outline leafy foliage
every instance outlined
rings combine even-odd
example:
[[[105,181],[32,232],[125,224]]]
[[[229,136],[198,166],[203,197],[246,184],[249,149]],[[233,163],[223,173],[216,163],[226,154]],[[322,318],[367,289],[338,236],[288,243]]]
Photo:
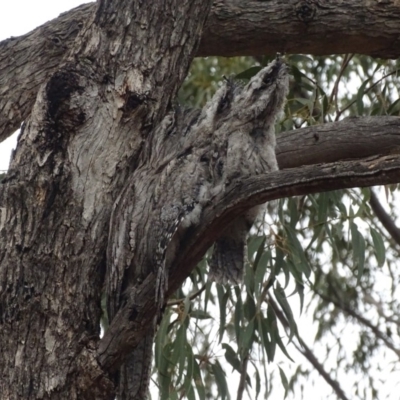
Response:
[[[269,204],[264,220],[256,227],[248,243],[249,260],[243,285],[234,287],[217,285],[207,281],[207,256],[198,266],[168,307],[158,332],[155,347],[155,361],[154,386],[158,387],[161,399],[252,398],[306,398],[318,388],[322,398],[380,399],[389,394],[386,388],[394,384],[400,356],[398,284],[400,275],[395,267],[398,256],[398,245],[386,231],[370,207],[370,189],[339,191],[286,199]],[[399,94],[395,82],[399,66],[397,61],[373,59],[355,55],[324,57],[294,55],[287,57],[293,77],[284,116],[277,126],[277,132],[338,120],[347,116],[370,115],[399,115],[400,107]],[[201,106],[210,98],[224,75],[247,80],[271,59],[265,56],[257,59],[246,57],[226,59],[210,57],[206,59],[196,59],[179,96],[181,102],[189,106]],[[391,217],[395,219],[396,187],[388,187],[379,197],[387,199]]]

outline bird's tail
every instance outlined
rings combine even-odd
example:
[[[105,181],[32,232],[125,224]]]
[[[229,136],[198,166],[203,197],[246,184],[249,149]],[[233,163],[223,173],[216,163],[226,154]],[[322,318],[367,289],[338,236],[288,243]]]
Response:
[[[214,281],[223,284],[229,283],[237,285],[237,284],[242,283],[247,250],[246,241],[242,234],[235,236],[231,234],[228,236],[222,236],[216,241],[210,263],[209,278]]]

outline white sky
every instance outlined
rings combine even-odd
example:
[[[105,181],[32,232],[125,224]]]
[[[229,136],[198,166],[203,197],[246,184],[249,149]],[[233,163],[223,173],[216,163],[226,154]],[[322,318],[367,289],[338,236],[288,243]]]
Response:
[[[81,4],[89,2],[84,0],[13,0],[9,1],[5,0],[0,0],[0,41],[12,36],[19,36],[29,32],[47,21],[57,17],[61,13],[73,8]],[[15,146],[16,136],[13,136],[0,144],[0,170],[4,170],[8,168],[9,160],[11,149]]]
[[[80,4],[87,3],[90,1],[78,0],[13,0],[11,1],[2,1],[3,5],[0,5],[0,38],[1,40],[11,36],[18,36],[27,33],[47,21],[57,17],[61,13],[78,6]]]

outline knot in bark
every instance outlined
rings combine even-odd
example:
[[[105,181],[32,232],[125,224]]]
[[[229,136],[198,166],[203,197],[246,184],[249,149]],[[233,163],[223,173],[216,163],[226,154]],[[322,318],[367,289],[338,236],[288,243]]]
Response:
[[[310,22],[315,19],[315,18],[317,11],[316,6],[313,1],[306,0],[308,1],[303,1],[297,4],[295,8],[297,18],[303,22],[306,22],[304,23]]]

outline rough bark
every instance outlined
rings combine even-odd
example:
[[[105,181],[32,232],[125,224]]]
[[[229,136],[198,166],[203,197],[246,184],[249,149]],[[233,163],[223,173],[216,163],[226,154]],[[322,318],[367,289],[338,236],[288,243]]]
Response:
[[[158,2],[140,2],[132,0],[98,1],[96,9],[85,6],[72,25],[65,21],[68,28],[49,26],[49,37],[68,37],[65,41],[50,40],[42,30],[32,39],[35,44],[45,37],[37,50],[48,56],[46,66],[31,63],[26,55],[33,47],[17,40],[3,43],[0,68],[5,70],[1,101],[1,130],[3,139],[20,121],[25,120],[9,172],[1,187],[0,298],[0,394],[6,399],[100,399],[144,397],[148,378],[149,348],[155,320],[161,313],[162,297],[155,301],[158,273],[154,269],[152,256],[158,245],[153,234],[158,221],[163,220],[162,206],[172,201],[163,190],[169,181],[177,197],[180,188],[179,173],[167,182],[169,163],[210,145],[208,135],[205,141],[186,143],[180,149],[169,127],[171,104],[194,56],[211,3],[203,0]],[[309,157],[296,152],[282,139],[278,154],[281,166],[304,165],[270,174],[234,180],[204,205],[199,223],[188,230],[169,259],[171,266],[165,297],[175,291],[219,234],[227,222],[247,209],[271,199],[338,188],[399,182],[400,160],[396,155],[314,166],[322,157],[332,162],[345,146],[341,143],[332,158],[328,147],[335,129],[364,129],[368,120],[359,119],[306,130],[300,138]],[[312,32],[316,15],[329,15],[330,4],[305,2],[295,3],[312,6],[299,8],[289,1],[290,11],[303,31]],[[106,275],[111,324],[103,339],[99,340],[100,301]],[[238,3],[230,2],[234,14],[229,14],[228,3],[215,2],[218,19],[233,24],[232,15],[245,16],[247,11]],[[248,15],[256,26],[255,14],[263,26],[278,2],[250,3],[258,13]],[[387,128],[383,131],[397,146],[396,119],[381,119]],[[231,119],[233,115],[223,114],[206,131],[214,132]],[[14,51],[15,75],[3,60]],[[179,128],[185,132],[193,128],[195,121],[188,118]],[[357,156],[374,155],[367,146]],[[387,146],[381,141],[382,153],[388,154]],[[297,164],[287,162],[288,154]],[[313,149],[326,149],[318,155]],[[319,7],[315,16],[310,9]]]
[[[398,21],[400,17],[400,7],[398,2],[362,2],[354,0],[344,2],[337,0],[301,1],[297,0],[283,1],[276,0],[268,1],[215,0],[203,34],[201,44],[197,52],[198,56],[218,55],[223,56],[276,54],[276,52],[297,53],[308,53],[316,55],[352,53],[358,53],[385,58],[396,58],[400,54]],[[0,142],[16,130],[29,113],[40,85],[47,80],[62,59],[65,53],[73,45],[77,35],[95,6],[92,2],[78,7],[45,24],[26,35],[0,42]]]
[[[398,183],[400,174],[400,156],[385,156],[356,160],[344,161],[317,165],[311,165],[274,172],[264,175],[260,175],[241,180],[234,183],[205,207],[202,216],[202,225],[188,231],[177,252],[178,256],[174,261],[170,272],[168,294],[172,294],[183,282],[210,246],[219,236],[226,225],[245,210],[268,201],[285,197],[355,187],[365,187],[384,184]],[[114,322],[101,340],[99,346],[99,363],[106,368],[115,369],[129,350],[135,347],[146,333],[142,328],[142,324],[150,322],[157,311],[157,306],[154,301],[154,288],[157,276],[151,272],[143,282],[127,295],[126,302],[117,315]],[[133,312],[136,316],[135,320],[131,318]]]
[[[185,76],[200,39],[202,27],[210,7],[210,2],[198,1],[142,2],[121,0],[98,2],[97,10],[87,19],[73,46],[40,89],[30,116],[22,130],[6,181],[2,185],[3,228],[1,232],[0,298],[1,302],[0,369],[2,373],[0,388],[1,398],[14,399],[98,399],[114,398],[117,384],[116,377],[101,369],[94,356],[99,336],[100,301],[106,265],[107,238],[112,205],[125,184],[127,177],[150,151],[153,131],[163,117]]]
[[[27,34],[17,38],[11,38],[0,42],[0,142],[17,130],[30,113],[40,87],[56,70],[68,50],[72,47],[77,36],[86,21],[94,10],[95,4],[81,6],[61,15],[55,20],[49,22]]]
[[[362,158],[377,155],[400,154],[400,117],[355,117],[347,118],[342,121],[304,128],[282,133],[277,138],[277,144],[276,153],[280,169],[292,168],[307,165],[332,162],[341,160]]]

